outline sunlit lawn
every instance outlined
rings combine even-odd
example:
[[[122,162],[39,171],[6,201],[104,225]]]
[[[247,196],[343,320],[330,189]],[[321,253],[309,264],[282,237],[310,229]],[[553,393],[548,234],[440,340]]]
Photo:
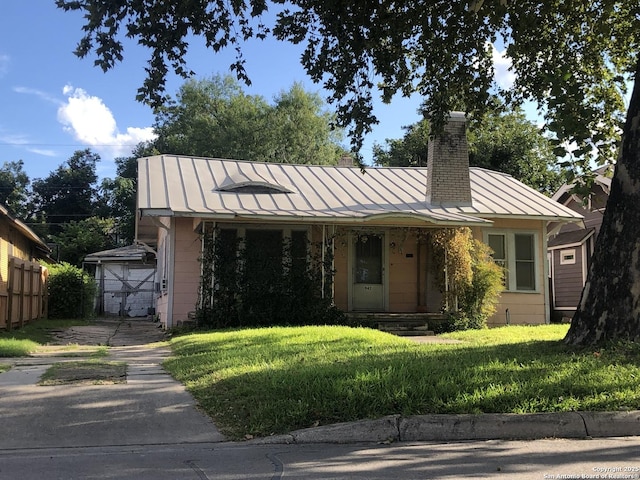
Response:
[[[551,325],[536,327],[513,327],[457,333],[448,336],[464,341],[459,344],[422,344],[369,329],[341,327],[290,327],[189,334],[172,339],[173,357],[165,362],[165,367],[189,389],[222,431],[231,438],[242,438],[246,435],[264,436],[316,425],[384,416],[390,414],[413,415],[432,413],[535,412],[635,409],[640,406],[640,349],[635,345],[620,345],[597,350],[568,348],[561,341],[568,327]]]

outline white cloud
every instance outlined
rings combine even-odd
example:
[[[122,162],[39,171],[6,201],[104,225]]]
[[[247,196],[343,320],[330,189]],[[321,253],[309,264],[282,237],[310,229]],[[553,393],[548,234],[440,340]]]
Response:
[[[506,55],[506,49],[501,51],[496,48],[495,45],[491,45],[494,70],[495,80],[499,87],[506,89],[510,88],[513,84],[516,77],[514,73],[509,70],[511,66],[511,60]]]
[[[48,149],[28,148],[27,150],[30,152],[40,155],[50,157],[57,157],[58,153],[52,150]]]
[[[124,133],[119,131],[114,117],[111,111],[99,97],[89,95],[85,90],[68,85],[63,88],[63,94],[67,97],[66,102],[62,104],[58,110],[58,121],[63,124],[65,130],[80,142],[93,148],[97,151],[108,154],[114,157],[129,155],[134,147],[141,142],[153,139],[155,136],[151,127],[142,128],[134,127],[128,127]]]
[[[18,86],[13,88],[14,91],[18,93],[37,96],[39,98],[55,105],[62,105],[62,103],[59,99],[54,97],[43,91],[27,87]]]

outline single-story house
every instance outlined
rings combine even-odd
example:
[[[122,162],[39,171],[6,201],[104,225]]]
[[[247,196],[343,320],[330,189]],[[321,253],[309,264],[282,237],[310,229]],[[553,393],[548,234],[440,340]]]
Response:
[[[611,172],[609,167],[602,167],[595,171],[595,177],[588,194],[582,196],[574,191],[574,184],[565,184],[551,198],[584,217],[584,223],[553,223],[549,225],[548,254],[550,268],[549,273],[552,304],[552,315],[558,320],[572,317],[578,305],[586,278],[598,233],[599,233],[611,186]]]
[[[85,266],[92,266],[98,289],[95,308],[98,315],[109,315],[135,317],[147,317],[153,309],[155,292],[155,252],[147,246],[135,244],[93,253],[86,256],[84,260]]]
[[[137,240],[157,248],[158,274],[156,309],[164,326],[170,327],[187,318],[197,305],[204,237],[201,232],[224,231],[245,239],[247,245],[267,245],[275,238],[295,240],[301,238],[330,243],[334,276],[330,291],[335,305],[344,312],[383,312],[388,313],[441,312],[442,296],[432,266],[431,246],[423,240],[426,232],[447,227],[470,227],[475,237],[493,248],[495,261],[505,267],[505,287],[497,311],[489,321],[490,325],[511,324],[542,324],[549,321],[549,296],[547,276],[547,227],[549,223],[581,222],[582,216],[505,174],[478,168],[469,168],[465,114],[452,113],[443,134],[430,141],[427,168],[367,168],[364,172],[355,167],[280,164],[170,155],[145,157],[138,160],[138,193]]]
[[[0,329],[10,329],[22,326],[30,321],[46,316],[46,301],[47,297],[46,284],[47,271],[45,267],[39,264],[38,260],[49,259],[50,249],[27,225],[12,216],[4,206],[0,204]]]

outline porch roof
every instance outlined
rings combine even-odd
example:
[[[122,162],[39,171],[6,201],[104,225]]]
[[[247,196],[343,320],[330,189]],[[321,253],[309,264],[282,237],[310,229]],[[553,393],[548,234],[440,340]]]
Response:
[[[430,205],[426,200],[427,168],[367,168],[364,174],[359,168],[266,163],[167,155],[160,155],[138,159],[138,207],[142,216],[184,216],[217,219],[269,219],[283,221],[345,223],[358,222],[384,223],[390,225],[416,221],[442,225],[490,224],[492,218],[511,217],[532,218],[556,221],[580,221],[582,216],[519,182],[509,175],[478,168],[470,168],[472,205],[463,207],[445,207]]]

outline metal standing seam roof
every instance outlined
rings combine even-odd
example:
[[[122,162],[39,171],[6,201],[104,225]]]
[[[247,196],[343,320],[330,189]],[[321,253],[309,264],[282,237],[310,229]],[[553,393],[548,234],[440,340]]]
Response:
[[[381,221],[392,223],[412,219],[443,225],[477,224],[490,223],[492,218],[532,218],[556,221],[580,221],[582,216],[505,174],[478,168],[470,168],[472,207],[443,207],[430,205],[426,201],[427,168],[367,168],[363,174],[359,168],[268,163],[168,155],[159,155],[138,159],[138,207],[142,216],[191,216],[222,220],[234,218],[272,219],[326,222]]]

